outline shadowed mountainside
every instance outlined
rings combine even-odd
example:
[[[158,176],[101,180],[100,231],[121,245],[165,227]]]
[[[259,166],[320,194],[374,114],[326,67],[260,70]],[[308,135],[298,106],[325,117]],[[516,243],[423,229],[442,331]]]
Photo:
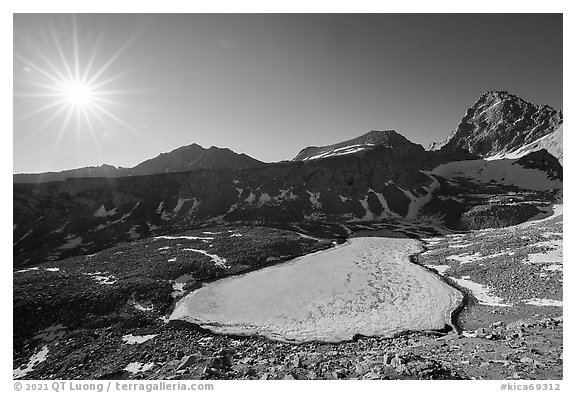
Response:
[[[415,214],[437,183],[436,179],[422,171],[437,166],[437,159],[423,151],[421,157],[408,157],[392,149],[380,147],[362,157],[354,155],[343,156],[333,160],[316,160],[309,162],[288,162],[241,170],[223,169],[203,169],[190,172],[116,178],[70,179],[66,181],[38,184],[14,184],[14,239],[15,265],[28,264],[73,253],[87,253],[121,242],[210,222],[298,222],[308,220],[370,221],[389,218],[399,219]]]
[[[97,251],[119,243],[209,224],[226,223],[260,224],[264,223],[337,222],[365,222],[397,220],[431,219],[437,224],[459,229],[510,225],[537,215],[543,205],[551,203],[557,190],[562,187],[562,167],[554,156],[545,150],[533,151],[538,146],[532,142],[525,156],[487,161],[465,149],[462,143],[481,136],[477,133],[455,133],[441,150],[426,150],[393,131],[372,131],[357,138],[330,146],[305,148],[293,161],[265,164],[226,149],[206,149],[194,144],[159,156],[130,169],[135,176],[103,178],[84,178],[37,184],[13,184],[14,238],[14,265],[24,266]],[[458,128],[462,130],[482,116],[479,112],[495,111],[490,118],[499,118],[505,129],[514,129],[517,119],[504,114],[512,104],[490,103],[495,99],[513,101],[529,112],[535,107],[506,93],[488,92],[470,109]],[[513,139],[526,141],[537,137],[557,123],[559,113],[548,107],[539,107],[532,119],[538,119],[540,126]],[[490,138],[501,134],[491,129],[486,138],[496,146],[523,147]],[[516,204],[510,204],[506,194],[523,195]],[[498,220],[486,220],[492,213],[500,215]],[[137,176],[161,171],[166,173]],[[485,150],[471,149],[485,155]]]
[[[115,167],[107,164],[97,167],[88,167],[56,172],[49,172],[34,174],[14,174],[13,183],[42,183],[56,181],[63,181],[70,178],[104,177],[109,178],[150,175],[162,173],[183,172],[199,169],[213,169],[234,168],[238,169],[262,166],[266,164],[243,154],[238,154],[227,148],[210,147],[206,149],[197,144],[193,144],[188,146],[184,146],[167,153],[162,153],[156,157],[145,161],[131,168]]]

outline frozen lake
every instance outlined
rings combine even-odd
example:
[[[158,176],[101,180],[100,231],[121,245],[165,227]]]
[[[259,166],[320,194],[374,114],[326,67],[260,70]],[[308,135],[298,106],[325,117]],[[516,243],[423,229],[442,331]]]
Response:
[[[335,248],[304,256],[289,262],[206,284],[183,298],[177,304],[169,320],[182,320],[195,323],[214,332],[243,335],[261,335],[277,340],[301,342],[314,340],[334,342],[352,339],[357,334],[368,336],[391,336],[402,331],[442,329],[450,322],[451,313],[462,301],[461,293],[424,268],[410,262],[409,256],[422,250],[419,241],[406,238],[372,237],[356,237]]]

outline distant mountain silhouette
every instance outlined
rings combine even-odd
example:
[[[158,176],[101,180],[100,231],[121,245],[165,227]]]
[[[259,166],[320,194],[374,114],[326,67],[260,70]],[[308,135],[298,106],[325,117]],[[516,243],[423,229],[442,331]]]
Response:
[[[131,176],[142,176],[162,173],[183,172],[199,169],[213,169],[234,168],[238,169],[261,166],[266,164],[244,154],[238,154],[226,148],[211,147],[207,149],[197,144],[193,144],[188,146],[184,146],[167,153],[163,153],[154,158],[145,161],[132,168],[115,167],[111,165],[104,165],[96,167],[87,167],[57,172],[48,172],[36,174],[14,174],[13,183],[40,183],[56,181],[62,181],[72,178],[85,178],[102,177],[111,178]]]

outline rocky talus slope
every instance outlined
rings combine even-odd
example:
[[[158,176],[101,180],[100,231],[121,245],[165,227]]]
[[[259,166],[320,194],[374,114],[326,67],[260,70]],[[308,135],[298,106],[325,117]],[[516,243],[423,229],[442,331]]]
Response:
[[[520,379],[553,380],[562,378],[563,321],[561,303],[562,272],[554,269],[553,254],[546,254],[548,247],[538,244],[555,242],[562,230],[562,215],[533,224],[495,230],[442,235],[420,225],[391,225],[387,228],[424,239],[427,251],[414,260],[438,274],[465,294],[465,304],[457,318],[458,332],[408,332],[392,338],[360,337],[341,343],[313,342],[293,345],[258,337],[239,337],[219,335],[165,322],[173,300],[194,289],[203,281],[283,261],[299,254],[313,251],[330,246],[330,235],[322,230],[322,226],[302,228],[301,232],[251,227],[213,227],[133,242],[91,255],[71,258],[15,272],[14,315],[14,376],[29,379],[172,379]],[[227,269],[216,263],[213,257],[190,252],[190,248],[201,249],[226,260]],[[366,230],[366,224],[351,224],[349,231]],[[511,257],[507,252],[518,251]]]

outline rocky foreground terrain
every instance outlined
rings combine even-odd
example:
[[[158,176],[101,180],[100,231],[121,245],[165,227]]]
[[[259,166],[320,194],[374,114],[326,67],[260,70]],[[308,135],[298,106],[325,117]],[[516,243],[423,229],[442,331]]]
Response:
[[[251,269],[256,265],[275,263],[286,258],[331,246],[336,239],[322,239],[309,232],[247,227],[212,227],[165,237],[142,240],[112,248],[94,255],[71,258],[15,272],[15,331],[14,376],[35,379],[81,378],[194,379],[476,379],[562,379],[562,336],[563,332],[561,255],[555,246],[562,235],[562,214],[554,217],[529,225],[462,233],[432,234],[428,225],[422,232],[417,225],[395,227],[398,232],[422,236],[428,250],[415,257],[414,261],[440,273],[446,281],[466,294],[464,306],[455,317],[459,331],[439,332],[407,332],[391,339],[362,337],[336,344],[314,342],[293,345],[258,337],[221,336],[184,324],[167,324],[166,319],[174,300],[201,281]],[[213,263],[213,257],[184,250],[191,248],[205,249],[225,260],[228,270]],[[349,230],[365,230],[369,226],[362,224]]]

